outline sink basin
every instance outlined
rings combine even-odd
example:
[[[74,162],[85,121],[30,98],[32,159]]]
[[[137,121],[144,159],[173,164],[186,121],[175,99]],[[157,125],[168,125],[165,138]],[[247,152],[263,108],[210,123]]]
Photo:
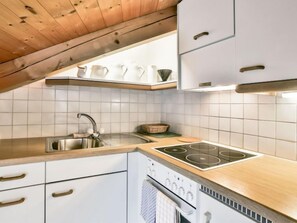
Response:
[[[88,138],[48,138],[47,141],[47,149],[45,149],[49,152],[54,151],[61,151],[72,150],[83,149],[100,147],[104,146],[103,142],[94,139]]]
[[[152,142],[152,141],[144,137],[131,133],[118,133],[114,134],[104,134],[100,135],[100,140],[96,139],[88,138],[72,138],[68,136],[62,137],[53,137],[47,138],[46,143],[46,151],[48,152],[63,151],[83,149],[112,146],[121,146],[135,144],[139,144]]]

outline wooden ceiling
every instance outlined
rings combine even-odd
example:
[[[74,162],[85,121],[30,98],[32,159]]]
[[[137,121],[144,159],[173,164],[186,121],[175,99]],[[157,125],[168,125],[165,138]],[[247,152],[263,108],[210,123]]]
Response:
[[[14,59],[70,40],[129,20],[161,10],[168,8],[177,4],[177,0],[0,0],[0,64]]]
[[[176,8],[177,0],[0,0],[0,92],[7,91],[28,84],[46,77],[57,70],[136,43],[176,30],[177,22],[177,15]]]

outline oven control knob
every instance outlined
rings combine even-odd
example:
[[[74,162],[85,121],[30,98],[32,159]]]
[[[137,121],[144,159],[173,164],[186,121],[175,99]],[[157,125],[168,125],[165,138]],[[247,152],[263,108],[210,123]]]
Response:
[[[171,183],[169,178],[166,178],[165,183],[165,187],[170,187],[170,185]]]
[[[188,191],[186,195],[186,200],[189,201],[193,201],[194,197],[192,192]]]
[[[185,194],[185,189],[182,187],[180,187],[178,192],[179,196],[184,196]]]
[[[154,170],[151,171],[151,176],[154,177],[156,177],[156,171]]]
[[[174,181],[172,184],[172,190],[175,191],[177,190],[177,185]]]
[[[148,167],[147,170],[147,174],[150,175],[152,174],[152,171],[150,167]]]

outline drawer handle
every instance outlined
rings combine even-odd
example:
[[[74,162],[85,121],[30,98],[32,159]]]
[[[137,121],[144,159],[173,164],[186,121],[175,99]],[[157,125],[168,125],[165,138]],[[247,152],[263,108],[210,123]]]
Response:
[[[198,34],[193,37],[194,40],[196,40],[201,37],[207,35],[209,35],[209,32],[201,32],[203,33]]]
[[[212,82],[206,82],[202,83],[199,83],[199,87],[210,87],[212,84]]]
[[[26,174],[21,174],[21,175],[9,177],[0,177],[0,182],[4,182],[8,181],[17,180],[25,178]]]
[[[59,193],[52,193],[52,197],[56,198],[59,197],[70,195],[75,191],[73,189],[69,189],[71,190],[65,192]]]
[[[251,71],[256,70],[264,70],[265,68],[265,66],[261,65],[255,65],[257,66],[245,67],[241,68],[240,71],[241,72]]]
[[[0,202],[0,208],[3,207],[12,206],[13,205],[17,205],[23,203],[25,200],[25,198],[21,198],[21,199],[15,201],[9,202]]]

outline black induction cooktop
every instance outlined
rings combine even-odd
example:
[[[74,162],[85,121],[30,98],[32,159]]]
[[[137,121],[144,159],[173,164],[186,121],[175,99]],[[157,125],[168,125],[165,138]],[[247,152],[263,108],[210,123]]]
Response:
[[[256,156],[257,155],[245,152],[240,150],[230,149],[225,147],[203,142],[199,143],[196,143],[183,145],[155,148],[156,150],[166,154],[167,155],[192,165],[200,169],[204,170],[226,164],[242,160]]]

